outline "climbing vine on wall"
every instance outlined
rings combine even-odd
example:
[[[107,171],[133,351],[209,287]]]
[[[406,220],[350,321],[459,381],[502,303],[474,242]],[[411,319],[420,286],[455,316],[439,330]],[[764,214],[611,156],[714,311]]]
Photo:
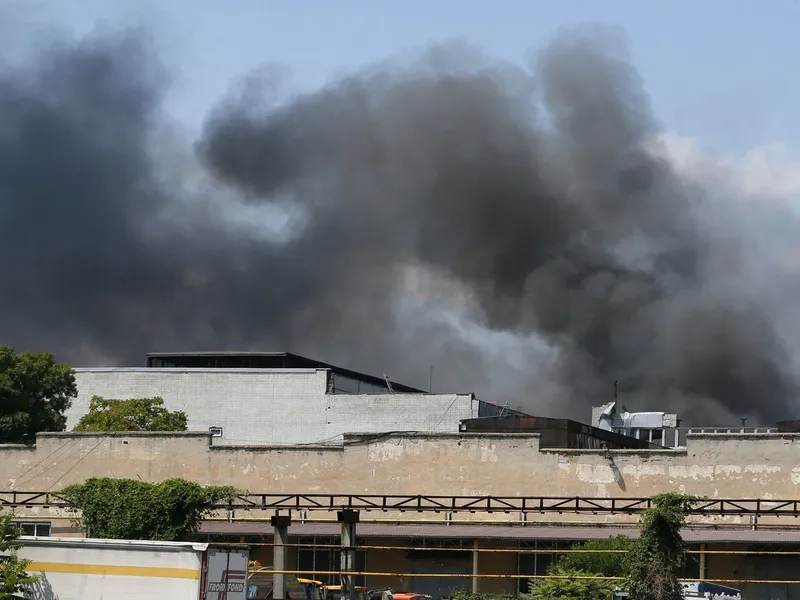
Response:
[[[633,544],[625,560],[626,579],[625,586],[631,597],[640,600],[682,600],[683,596],[679,580],[679,575],[686,561],[686,545],[681,536],[681,531],[690,507],[696,499],[690,496],[674,493],[666,493],[653,498],[651,508],[645,511],[641,522],[639,538]]]
[[[175,541],[182,540],[198,530],[202,518],[210,513],[215,506],[232,498],[238,492],[232,487],[207,487],[181,479],[171,479],[156,484],[130,479],[92,478],[81,484],[69,486],[60,493],[74,511],[80,512],[84,529],[92,537],[116,539],[162,540]]]

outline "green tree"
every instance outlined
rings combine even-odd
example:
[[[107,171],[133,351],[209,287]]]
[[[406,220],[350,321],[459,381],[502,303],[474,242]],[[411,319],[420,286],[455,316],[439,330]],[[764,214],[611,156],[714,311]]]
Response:
[[[119,400],[94,396],[90,402],[89,412],[81,418],[73,431],[80,432],[139,431],[187,431],[187,415],[181,411],[171,412],[163,407],[163,399],[159,397]]]
[[[180,479],[171,479],[156,484],[129,479],[92,478],[81,484],[69,486],[60,493],[74,511],[80,511],[84,528],[89,535],[99,538],[179,541],[196,532],[203,517],[212,511],[220,502],[229,500],[238,493],[231,487],[207,487]]]
[[[22,591],[37,582],[39,578],[28,574],[26,570],[31,562],[18,557],[17,551],[21,546],[19,539],[22,532],[13,523],[14,513],[0,514],[0,600],[23,599]]]
[[[36,432],[63,431],[66,425],[65,410],[70,407],[71,401],[77,394],[74,371],[66,364],[55,363],[53,354],[47,353],[18,353],[6,346],[0,346],[0,443],[18,443],[34,440]]]
[[[695,499],[689,496],[675,493],[666,493],[653,498],[651,507],[644,512],[639,537],[634,543],[626,558],[625,565],[627,575],[624,587],[635,600],[682,600],[683,596],[679,580],[679,575],[686,560],[686,546],[680,532],[692,503]]]
[[[589,541],[579,545],[574,549],[588,552],[576,552],[563,555],[557,563],[558,567],[567,570],[579,570],[611,577],[623,577],[625,573],[625,563],[627,552],[632,548],[634,541],[626,536],[617,536],[609,539]]]
[[[581,570],[563,568],[557,563],[553,568],[549,570],[548,575],[559,578],[539,579],[532,579],[530,587],[530,599],[535,600],[599,600],[610,599],[616,586],[615,581],[600,579],[591,579],[599,574]]]

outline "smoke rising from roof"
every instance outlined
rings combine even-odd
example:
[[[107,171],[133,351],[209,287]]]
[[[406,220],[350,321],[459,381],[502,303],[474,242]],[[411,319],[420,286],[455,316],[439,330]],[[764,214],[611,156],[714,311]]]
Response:
[[[161,108],[170,81],[142,35],[98,35],[72,43],[57,43],[22,66],[0,70],[0,252],[5,268],[0,314],[1,340],[21,349],[50,350],[74,364],[140,364],[147,350],[291,350],[343,366],[382,373],[425,388],[432,363],[437,390],[471,391],[541,414],[587,419],[589,406],[609,399],[615,379],[631,409],[675,409],[706,420],[714,410],[769,421],[786,416],[797,405],[794,355],[777,326],[794,320],[777,299],[788,287],[752,287],[754,273],[778,273],[777,264],[757,264],[752,208],[720,199],[720,188],[681,174],[653,141],[660,130],[621,36],[610,30],[584,28],[562,33],[525,68],[499,62],[466,45],[448,44],[357,72],[306,95],[283,97],[271,70],[256,72],[217,105],[193,150],[170,127]],[[260,226],[276,213],[291,215],[279,234]]]

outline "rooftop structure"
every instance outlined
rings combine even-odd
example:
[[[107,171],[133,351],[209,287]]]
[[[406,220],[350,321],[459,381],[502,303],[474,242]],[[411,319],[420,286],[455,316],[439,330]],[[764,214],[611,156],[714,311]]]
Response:
[[[460,426],[461,432],[506,433],[539,433],[539,448],[584,449],[653,449],[661,446],[645,440],[602,429],[567,419],[559,419],[512,414],[500,416],[492,416],[462,420]]]
[[[781,421],[774,427],[746,427],[743,419],[740,426],[733,427],[720,425],[681,427],[681,420],[677,414],[660,411],[638,412],[629,411],[625,406],[614,401],[592,408],[592,427],[646,441],[661,447],[672,448],[684,447],[687,442],[687,436],[694,433],[741,433],[766,434],[782,432],[800,432],[800,421]]]
[[[364,383],[390,392],[417,393],[425,393],[425,391],[388,380],[387,376],[379,377],[358,372],[287,352],[238,352],[225,351],[221,352],[197,352],[147,353],[146,358],[146,368],[189,368],[262,369],[324,369],[339,377],[357,383]]]
[[[186,412],[190,431],[211,431],[216,445],[270,445],[341,444],[344,432],[379,433],[400,431],[457,432],[460,420],[515,412],[477,398],[472,394],[433,394],[380,377],[364,374],[286,352],[187,352],[187,353],[149,353],[144,367],[75,368],[78,396],[66,413],[68,430],[88,411],[92,396],[116,399],[162,397],[167,409]]]

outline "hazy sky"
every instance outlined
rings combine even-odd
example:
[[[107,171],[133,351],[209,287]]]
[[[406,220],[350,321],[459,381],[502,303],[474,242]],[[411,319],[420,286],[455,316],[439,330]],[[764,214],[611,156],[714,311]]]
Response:
[[[403,0],[0,0],[0,114],[15,135],[1,136],[0,248],[19,293],[0,295],[0,336],[16,347],[53,350],[75,365],[138,363],[145,350],[287,350],[424,386],[434,365],[439,389],[467,391],[555,415],[609,393],[616,378],[650,404],[663,407],[661,390],[680,390],[668,407],[681,411],[700,398],[703,411],[724,407],[734,420],[751,410],[768,419],[796,410],[800,364],[800,167],[796,56],[800,56],[800,0]],[[399,85],[372,107],[348,86],[286,105],[264,122],[248,105],[229,104],[201,137],[204,119],[238,79],[266,63],[283,65],[292,76],[288,91],[314,89],[366,65],[435,43],[463,40],[522,67],[562,29],[593,22],[616,26],[628,34],[630,50],[661,125],[663,144],[649,144],[669,162],[629,150],[652,140],[648,107],[613,59],[564,47],[536,70],[549,112],[563,121],[545,136],[519,106],[517,83],[525,89],[526,78],[465,77],[468,87]],[[49,28],[78,38],[96,27],[146,26],[175,81],[166,108],[204,146],[195,154],[151,106],[150,63],[131,46],[98,43],[97,52],[74,52],[72,45],[42,55],[49,62],[24,64],[31,46],[57,43]],[[265,239],[263,228],[286,203],[302,213],[282,243]],[[114,58],[98,73],[94,56]],[[23,71],[1,68],[19,61]]]
[[[14,0],[5,6],[25,7],[29,21],[69,28],[77,33],[89,30],[99,22],[154,24],[166,58],[180,77],[168,107],[190,126],[198,126],[210,105],[227,90],[232,80],[265,62],[283,63],[291,69],[294,87],[318,87],[333,75],[429,42],[464,38],[485,48],[494,55],[519,62],[562,27],[593,21],[620,26],[628,32],[633,55],[665,130],[696,139],[702,148],[716,153],[740,155],[754,147],[777,142],[800,146],[800,128],[796,108],[799,88],[795,58],[800,55],[800,3],[796,0],[680,0],[643,2],[635,0],[503,0],[495,2],[472,0],[337,1],[269,0],[85,0],[70,2],[63,0]]]

